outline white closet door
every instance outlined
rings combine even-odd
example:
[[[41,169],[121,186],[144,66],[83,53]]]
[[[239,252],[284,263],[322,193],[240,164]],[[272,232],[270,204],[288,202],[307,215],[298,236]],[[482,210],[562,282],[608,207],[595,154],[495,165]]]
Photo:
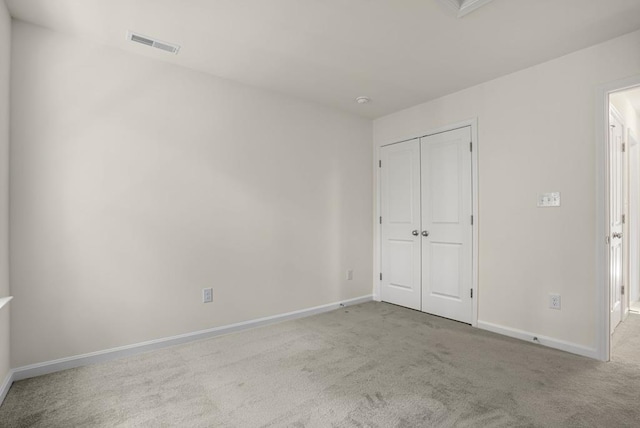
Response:
[[[419,310],[421,303],[421,281],[420,212],[420,150],[419,139],[381,147],[381,186],[382,246],[381,250],[382,266],[381,300]]]
[[[471,143],[471,127],[463,128],[421,138],[422,192],[422,311],[467,323],[472,322],[472,231],[471,218],[472,212]]]

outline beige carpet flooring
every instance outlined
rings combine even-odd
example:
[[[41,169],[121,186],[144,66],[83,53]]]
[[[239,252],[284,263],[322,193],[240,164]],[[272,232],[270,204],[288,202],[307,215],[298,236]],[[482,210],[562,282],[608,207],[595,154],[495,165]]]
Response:
[[[489,333],[462,324],[384,303],[368,303],[315,316],[260,328],[16,382],[0,409],[0,426],[5,427],[423,427],[640,427],[640,315],[633,315],[616,331],[614,357],[608,364]]]

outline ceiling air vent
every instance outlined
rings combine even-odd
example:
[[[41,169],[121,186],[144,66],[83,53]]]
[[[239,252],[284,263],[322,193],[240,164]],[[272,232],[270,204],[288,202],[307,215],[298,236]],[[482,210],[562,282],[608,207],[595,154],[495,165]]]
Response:
[[[172,53],[177,54],[180,48],[180,46],[162,41],[149,37],[134,33],[129,31],[127,34],[127,39],[134,42],[149,46],[166,51]]]

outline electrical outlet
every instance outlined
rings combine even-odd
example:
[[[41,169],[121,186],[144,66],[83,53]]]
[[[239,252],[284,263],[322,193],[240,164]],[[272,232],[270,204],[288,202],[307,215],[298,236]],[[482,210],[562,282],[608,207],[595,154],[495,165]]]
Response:
[[[353,280],[353,270],[347,270],[346,275],[346,279],[349,280]]]
[[[203,289],[202,290],[202,299],[203,303],[208,303],[212,302],[212,288],[205,288]]]
[[[549,307],[552,309],[560,310],[561,308],[561,296],[558,294],[549,294]]]

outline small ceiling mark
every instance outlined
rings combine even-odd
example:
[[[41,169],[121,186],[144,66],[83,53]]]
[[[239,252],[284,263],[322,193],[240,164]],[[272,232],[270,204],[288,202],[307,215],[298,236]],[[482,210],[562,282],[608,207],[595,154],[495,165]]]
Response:
[[[460,18],[488,3],[493,0],[437,0],[442,4],[453,10],[456,13],[458,18]]]

